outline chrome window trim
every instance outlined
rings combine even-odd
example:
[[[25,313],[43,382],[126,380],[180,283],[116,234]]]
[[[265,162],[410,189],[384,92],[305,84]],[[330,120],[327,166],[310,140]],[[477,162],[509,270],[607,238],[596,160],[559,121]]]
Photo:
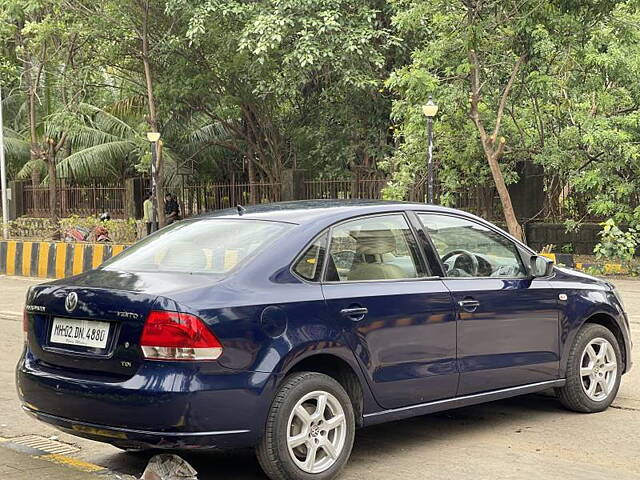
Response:
[[[427,277],[422,277],[399,279],[388,279],[366,280],[354,280],[332,281],[324,281],[320,283],[323,285],[336,285],[347,284],[370,283],[391,283],[408,282],[412,282],[430,280],[442,280],[442,278],[437,276],[431,276]]]

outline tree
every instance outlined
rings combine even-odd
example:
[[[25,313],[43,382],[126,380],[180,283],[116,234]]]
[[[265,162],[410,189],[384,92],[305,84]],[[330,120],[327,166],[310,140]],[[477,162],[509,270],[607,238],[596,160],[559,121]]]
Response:
[[[45,171],[49,192],[49,207],[51,220],[55,222],[58,216],[58,203],[56,170],[59,157],[64,154],[63,149],[66,145],[67,133],[55,120],[77,100],[74,90],[76,83],[70,80],[69,70],[75,70],[74,64],[78,50],[78,30],[68,27],[66,11],[57,0],[17,0],[0,4],[0,33],[5,41],[14,48],[9,55],[5,55],[5,64],[12,62],[19,63],[21,68],[19,82],[22,86],[22,94],[13,92],[11,99],[20,101],[24,104],[14,112],[14,140],[29,141],[30,158],[19,171],[20,175],[29,174],[34,185],[38,185]]]
[[[495,115],[493,132],[490,136],[486,131],[479,109],[482,88],[480,72],[481,66],[476,51],[472,49],[469,51],[471,92],[470,99],[471,106],[469,114],[480,135],[480,140],[498,192],[509,232],[518,239],[523,240],[523,233],[522,228],[518,222],[500,164],[500,160],[504,152],[506,140],[503,136],[499,137],[501,125],[504,114],[504,110],[515,80],[519,72],[521,66],[527,54],[522,54],[515,63],[508,81],[503,89]]]
[[[395,43],[389,29],[389,11],[383,1],[341,0],[306,1],[278,0],[260,2],[172,0],[168,3],[171,13],[189,18],[188,34],[192,44],[177,55],[190,60],[179,64],[182,74],[190,79],[190,90],[175,92],[174,97],[180,98],[192,108],[203,112],[214,123],[223,125],[235,138],[219,145],[244,157],[259,176],[278,183],[283,168],[312,166],[330,174],[362,163],[375,163],[370,157],[386,154],[389,102],[378,92],[390,66],[385,55]]]
[[[503,215],[512,234],[521,237],[521,217],[511,204],[508,186],[519,181],[523,163],[543,170],[548,201],[538,216],[569,216],[573,224],[591,216],[613,216],[618,223],[640,222],[640,177],[638,115],[640,100],[639,10],[633,1],[595,0],[587,2],[467,0],[269,0],[261,2],[238,0],[122,0],[97,3],[87,0],[0,0],[0,77],[9,96],[5,99],[7,151],[11,173],[48,186],[55,218],[56,174],[75,182],[115,181],[149,169],[148,131],[162,132],[161,186],[176,180],[178,172],[194,181],[238,181],[279,183],[284,168],[304,168],[320,178],[343,178],[361,172],[379,179],[383,168],[394,175],[385,195],[405,199],[412,184],[425,178],[426,129],[421,107],[432,94],[441,107],[435,125],[439,199],[444,204],[473,208],[484,216]]]
[[[77,1],[72,6],[74,14],[83,21],[92,25],[93,45],[89,48],[102,64],[103,77],[109,81],[120,78],[121,82],[119,92],[127,96],[143,93],[146,98],[148,132],[161,132],[161,121],[155,92],[154,59],[162,59],[162,42],[157,38],[168,35],[172,28],[173,20],[165,14],[163,5],[145,0],[120,0],[99,3]],[[159,153],[156,171],[158,191],[157,206],[160,227],[164,225],[164,199],[162,194],[164,187],[165,168],[163,155]],[[154,52],[157,46],[159,51]]]
[[[79,182],[85,182],[97,178],[113,178],[122,181],[136,172],[134,167],[144,161],[148,146],[144,131],[140,132],[137,128],[142,122],[141,118],[135,115],[123,115],[124,119],[94,105],[82,103],[66,118],[57,117],[56,123],[66,125],[67,140],[72,149],[71,153],[57,164],[59,177],[73,179]]]
[[[52,79],[46,68],[49,56],[57,54],[55,42],[55,22],[47,12],[58,7],[54,2],[45,1],[37,2],[25,2],[14,3],[12,8],[5,12],[11,15],[10,20],[13,27],[16,50],[23,63],[23,79],[28,115],[28,128],[30,144],[30,169],[34,183],[39,183],[41,166],[44,162],[48,174],[49,192],[49,208],[52,221],[56,221],[58,216],[56,166],[56,158],[65,142],[64,131],[57,136],[51,136],[52,129],[44,129],[43,118],[52,113],[51,83]],[[42,110],[38,101],[40,91],[45,100]]]
[[[533,147],[533,159],[545,168],[549,181],[549,204],[560,211],[572,226],[588,218],[613,218],[619,223],[637,225],[640,220],[639,200],[636,193],[640,187],[640,158],[638,125],[640,101],[640,89],[637,79],[640,74],[640,34],[638,28],[640,16],[635,2],[619,2],[614,6],[603,6],[597,13],[585,8],[571,18],[559,18],[554,25],[536,30],[539,48],[538,72],[527,79],[527,89],[530,93],[528,116],[522,125],[530,124],[527,134]],[[570,36],[559,32],[575,32]]]

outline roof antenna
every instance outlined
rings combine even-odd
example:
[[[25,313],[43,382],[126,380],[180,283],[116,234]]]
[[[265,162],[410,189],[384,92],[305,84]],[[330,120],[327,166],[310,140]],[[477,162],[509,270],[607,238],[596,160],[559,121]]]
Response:
[[[242,216],[246,211],[246,207],[245,209],[242,205],[238,204],[236,207],[237,211],[239,216]]]

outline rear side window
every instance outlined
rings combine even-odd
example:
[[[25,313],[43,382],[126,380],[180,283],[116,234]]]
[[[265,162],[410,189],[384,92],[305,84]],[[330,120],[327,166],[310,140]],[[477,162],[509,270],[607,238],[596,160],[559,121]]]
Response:
[[[323,266],[326,250],[326,246],[328,234],[326,233],[314,241],[311,245],[300,258],[295,265],[293,269],[296,274],[305,279],[310,281],[317,282],[321,280]]]
[[[284,223],[252,220],[216,219],[203,220],[183,221],[167,227],[139,242],[104,264],[104,268],[128,271],[146,271],[196,273],[222,275],[244,262],[265,248],[294,226]]]
[[[392,214],[373,217],[365,217],[341,224],[333,228],[327,266],[326,281],[361,281],[407,279],[422,277],[425,273],[415,238],[403,214]]]

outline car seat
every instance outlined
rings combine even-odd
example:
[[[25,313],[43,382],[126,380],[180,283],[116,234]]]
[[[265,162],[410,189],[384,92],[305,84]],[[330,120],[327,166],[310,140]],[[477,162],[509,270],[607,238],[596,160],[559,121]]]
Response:
[[[347,277],[349,281],[362,280],[398,279],[407,278],[404,270],[397,265],[384,263],[383,255],[392,252],[396,250],[396,240],[392,232],[387,229],[371,230],[354,231],[350,232],[350,236],[356,240],[356,253],[361,254],[362,261],[354,264]]]

